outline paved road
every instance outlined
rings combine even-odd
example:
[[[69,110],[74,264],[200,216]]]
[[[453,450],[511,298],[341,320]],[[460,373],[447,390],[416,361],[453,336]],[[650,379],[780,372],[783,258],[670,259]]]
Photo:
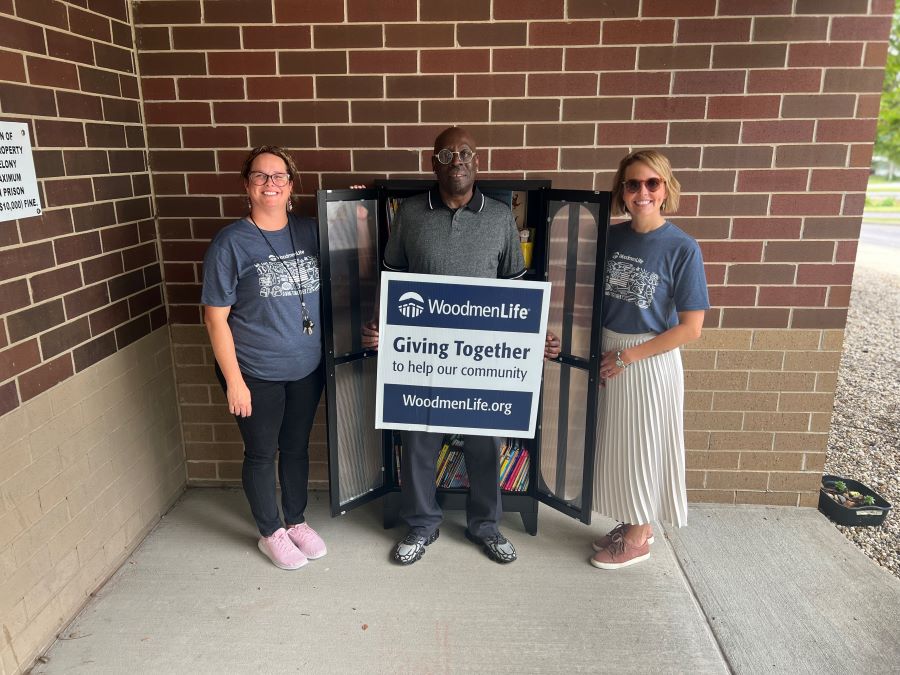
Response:
[[[877,223],[864,220],[861,229],[856,261],[858,266],[874,269],[886,273],[900,276],[900,221],[900,213],[897,213],[896,223]]]
[[[864,220],[861,230],[860,237],[860,242],[864,244],[868,244],[895,249],[900,249],[900,213],[895,214],[884,214],[885,216],[896,215],[898,224],[877,223]]]

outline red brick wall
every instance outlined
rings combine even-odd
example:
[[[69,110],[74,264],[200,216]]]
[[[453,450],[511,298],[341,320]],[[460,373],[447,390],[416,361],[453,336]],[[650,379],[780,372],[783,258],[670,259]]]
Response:
[[[68,3],[47,0],[0,1],[0,120],[29,123],[43,210],[41,216],[0,223],[0,416],[165,324],[156,232],[152,215],[146,145],[128,2],[124,0],[89,0]]]
[[[634,146],[660,146],[672,159],[685,192],[677,222],[702,242],[712,298],[705,337],[686,354],[689,482],[693,499],[811,504],[822,468],[893,5],[887,0],[537,0],[385,1],[351,0],[247,2],[136,2],[137,37],[170,314],[176,325],[174,335],[190,479],[197,483],[237,479],[242,447],[209,374],[212,362],[198,307],[201,256],[211,234],[244,211],[237,171],[248,146],[272,142],[292,148],[303,173],[303,210],[313,211],[312,191],[384,177],[428,175],[430,146],[437,131],[450,124],[466,125],[475,133],[485,175],[551,179],[560,187],[607,189],[618,159]],[[322,427],[316,432],[316,478],[325,479]]]
[[[13,406],[21,391],[47,386],[161,322],[146,169],[137,160],[144,146],[139,114],[143,112],[176,364],[189,475],[196,484],[237,480],[242,446],[211,376],[212,357],[199,319],[200,259],[213,232],[245,211],[237,170],[249,146],[276,142],[293,150],[302,170],[302,210],[313,211],[313,190],[383,177],[427,175],[429,147],[436,132],[450,123],[465,125],[476,134],[486,175],[552,179],[558,187],[607,189],[617,160],[633,147],[658,146],[672,158],[685,192],[677,222],[702,242],[713,302],[704,337],[686,352],[688,475],[692,499],[811,504],[821,474],[893,4],[888,0],[432,0],[139,0],[133,4],[142,106],[128,60],[127,18],[116,0],[15,2],[27,16],[13,18],[13,1],[0,0],[0,19],[7,47],[0,52],[3,86],[0,111],[5,119],[33,119],[41,184],[51,207],[37,225],[1,225],[5,282],[3,321],[5,349],[21,350],[9,362],[22,373],[0,373],[1,399]],[[315,430],[315,478],[325,479],[322,425]],[[51,296],[34,291],[46,272],[56,285]],[[108,11],[108,31],[86,23]]]

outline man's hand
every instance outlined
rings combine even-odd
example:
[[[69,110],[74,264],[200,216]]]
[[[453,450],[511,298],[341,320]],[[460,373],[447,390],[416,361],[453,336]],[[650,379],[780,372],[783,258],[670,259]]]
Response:
[[[561,349],[559,339],[552,332],[548,331],[546,335],[545,342],[544,357],[545,359],[554,360],[559,356]]]
[[[362,346],[366,349],[370,349],[377,350],[379,342],[379,334],[377,324],[373,321],[368,321],[361,327]]]

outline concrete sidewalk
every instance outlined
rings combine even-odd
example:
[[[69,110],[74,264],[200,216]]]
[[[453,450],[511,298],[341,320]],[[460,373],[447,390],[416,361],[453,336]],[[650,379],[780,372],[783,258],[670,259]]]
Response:
[[[506,515],[502,528],[519,549],[520,560],[505,567],[492,562],[463,537],[464,514],[449,511],[439,537],[419,563],[405,569],[389,562],[389,551],[402,530],[383,531],[377,502],[335,520],[329,517],[325,493],[314,493],[307,518],[329,544],[329,555],[295,572],[278,571],[255,548],[255,534],[242,493],[236,490],[190,489],[47,653],[33,673],[179,673],[582,672],[811,672],[900,672],[900,580],[874,565],[814,509],[693,505],[688,529],[658,532],[649,562],[609,573],[587,565],[591,538],[611,522],[602,521],[589,528],[542,506],[538,537],[527,536],[517,515]]]

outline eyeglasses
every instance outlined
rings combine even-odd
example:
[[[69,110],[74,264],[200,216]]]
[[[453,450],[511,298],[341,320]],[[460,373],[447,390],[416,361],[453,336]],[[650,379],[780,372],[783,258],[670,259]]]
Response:
[[[255,171],[248,174],[248,179],[253,185],[262,186],[266,184],[271,179],[272,184],[278,187],[282,187],[286,185],[290,182],[291,178],[290,174],[284,173],[267,174],[262,172]]]
[[[453,156],[458,156],[461,163],[466,164],[472,161],[476,153],[470,149],[466,148],[460,151],[453,151],[447,148],[446,147],[433,156],[443,165],[449,165],[453,160]]]
[[[633,179],[622,181],[622,183],[628,193],[636,193],[640,191],[642,185],[645,186],[648,192],[653,193],[657,191],[665,182],[664,180],[657,178],[651,178],[644,181]]]

